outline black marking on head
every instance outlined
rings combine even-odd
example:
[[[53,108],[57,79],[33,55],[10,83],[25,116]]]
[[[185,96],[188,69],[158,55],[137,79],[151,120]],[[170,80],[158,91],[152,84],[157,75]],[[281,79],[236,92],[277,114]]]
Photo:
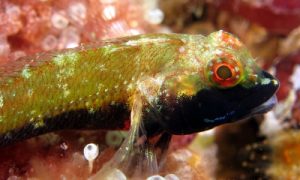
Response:
[[[183,96],[179,98],[175,97],[161,97],[159,104],[161,108],[160,112],[163,117],[163,119],[159,122],[165,130],[173,134],[187,134],[206,130],[222,124],[243,119],[252,115],[253,115],[251,110],[259,106],[269,99],[276,91],[278,87],[278,84],[271,83],[267,84],[258,84],[251,87],[244,87],[240,84],[228,89],[221,89],[214,87],[207,89],[200,90],[196,95],[190,97],[188,96]],[[274,78],[270,75],[265,73],[265,77]]]

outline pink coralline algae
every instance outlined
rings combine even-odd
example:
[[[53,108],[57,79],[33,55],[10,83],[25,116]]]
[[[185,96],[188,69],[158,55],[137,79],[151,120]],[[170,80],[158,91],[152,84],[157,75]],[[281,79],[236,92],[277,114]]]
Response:
[[[288,34],[292,30],[297,27],[300,23],[300,1],[296,0],[263,0],[265,1],[259,0],[213,0],[214,5],[215,5],[221,9],[227,10],[240,15],[248,19],[253,22],[257,23],[266,28],[271,32],[279,34]]]
[[[120,1],[112,0],[64,0],[60,1],[50,0],[37,1],[33,0],[24,1],[20,0],[2,0],[0,3],[0,63],[10,60],[14,60],[20,57],[38,52],[69,48],[75,47],[84,42],[96,41],[100,39],[139,34],[155,29],[155,24],[149,18],[145,18],[147,14],[151,14],[152,10],[157,10],[152,7],[150,9],[146,9],[143,1],[137,2],[130,0],[124,0]]]
[[[292,81],[290,77],[291,77],[291,74],[293,74],[295,67],[300,64],[300,52],[298,52],[279,59],[278,58],[279,63],[276,66],[276,76],[279,80],[281,83],[281,85],[277,94],[279,100],[282,100],[286,98],[291,90],[292,88],[293,90],[294,85],[292,84],[296,83]]]

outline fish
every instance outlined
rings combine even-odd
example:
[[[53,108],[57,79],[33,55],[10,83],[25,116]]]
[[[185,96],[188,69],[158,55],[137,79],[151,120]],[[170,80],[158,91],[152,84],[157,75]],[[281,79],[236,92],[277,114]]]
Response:
[[[81,45],[76,48],[53,52],[40,53],[32,56],[20,58],[14,62],[0,66],[0,146],[5,146],[20,140],[46,133],[64,129],[128,129],[130,133],[116,154],[109,166],[119,167],[126,162],[132,162],[132,152],[143,152],[143,159],[149,160],[152,167],[156,172],[155,158],[157,159],[153,144],[152,137],[159,137],[155,144],[165,150],[172,135],[190,134],[210,129],[219,125],[236,121],[267,112],[277,103],[274,95],[279,86],[279,81],[270,74],[259,67],[243,43],[235,36],[222,30],[212,33],[207,36],[183,34],[148,34],[105,40],[94,43]]]

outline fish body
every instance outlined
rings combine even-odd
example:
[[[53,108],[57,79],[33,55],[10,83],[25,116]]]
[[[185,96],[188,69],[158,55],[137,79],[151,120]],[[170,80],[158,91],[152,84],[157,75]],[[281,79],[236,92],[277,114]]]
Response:
[[[222,31],[218,31],[206,37],[199,35],[161,34],[151,34],[108,40],[93,44],[83,45],[77,48],[56,52],[50,52],[20,59],[15,62],[0,67],[0,145],[4,145],[15,141],[47,132],[62,129],[84,129],[88,128],[117,129],[128,128],[129,122],[135,109],[136,100],[140,101],[140,119],[149,135],[166,131],[172,134],[187,134],[208,129],[220,124],[241,119],[252,114],[254,109],[262,104],[272,97],[278,87],[278,81],[273,77],[257,67],[244,45],[236,38],[229,34]]]

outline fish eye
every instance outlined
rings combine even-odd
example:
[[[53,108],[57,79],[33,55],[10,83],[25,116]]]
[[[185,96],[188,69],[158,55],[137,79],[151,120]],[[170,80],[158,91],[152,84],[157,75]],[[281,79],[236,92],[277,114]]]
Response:
[[[239,62],[240,61],[234,60],[231,56],[230,58],[222,57],[223,58],[219,58],[213,59],[209,62],[207,72],[208,70],[208,78],[212,84],[220,88],[229,88],[234,86],[240,82],[242,74],[242,68]]]
[[[225,64],[222,64],[216,68],[216,77],[221,80],[231,79],[230,78],[232,77],[233,73],[232,71],[234,70],[229,66]]]

